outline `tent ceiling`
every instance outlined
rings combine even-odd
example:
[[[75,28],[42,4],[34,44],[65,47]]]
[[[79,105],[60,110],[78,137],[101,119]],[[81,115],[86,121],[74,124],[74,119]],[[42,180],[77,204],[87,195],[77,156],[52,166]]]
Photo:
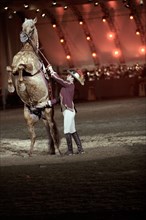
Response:
[[[146,56],[140,52],[140,47],[145,46],[146,24],[146,0],[142,1],[142,5],[140,0],[131,0],[130,7],[127,7],[123,1],[99,1],[98,7],[93,4],[98,1],[76,0],[73,1],[69,0],[57,0],[57,7],[52,7],[52,1],[43,0],[27,1],[16,0],[12,1],[2,1],[1,11],[6,3],[10,8],[3,14],[8,21],[10,27],[13,28],[19,23],[17,30],[19,35],[24,18],[33,18],[37,17],[37,24],[36,24],[39,36],[40,46],[48,60],[54,65],[60,67],[65,67],[69,65],[80,67],[92,68],[97,65],[117,64],[124,63],[146,63]],[[107,37],[110,32],[115,33],[115,37],[112,41]],[[120,53],[120,57],[113,56],[113,52],[117,49]],[[136,28],[141,30],[142,32],[140,36],[135,35]],[[129,20],[129,14],[134,11],[134,20]],[[101,20],[105,14],[108,18],[106,24]],[[23,4],[28,2],[29,6],[28,10],[24,8]],[[72,58],[69,62],[66,58],[68,52]],[[60,38],[64,38],[65,43],[64,45],[60,43]],[[84,25],[79,25],[79,19],[83,19]],[[57,27],[53,29],[52,24],[55,20]],[[63,8],[66,4],[68,6],[67,11]],[[90,41],[86,39],[87,35],[90,36]],[[93,57],[93,52],[96,52],[96,57]],[[36,13],[36,9],[40,9],[40,12]],[[42,13],[45,13],[45,17],[42,17]],[[11,13],[16,10],[16,14]]]

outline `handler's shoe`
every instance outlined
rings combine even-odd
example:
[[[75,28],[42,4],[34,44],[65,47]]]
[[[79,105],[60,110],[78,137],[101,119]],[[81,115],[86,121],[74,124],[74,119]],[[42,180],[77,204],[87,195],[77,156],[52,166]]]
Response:
[[[67,156],[73,155],[73,152],[71,151],[67,151],[63,154],[65,155],[69,155]]]
[[[84,154],[86,152],[82,149],[81,149],[77,151],[76,154]]]

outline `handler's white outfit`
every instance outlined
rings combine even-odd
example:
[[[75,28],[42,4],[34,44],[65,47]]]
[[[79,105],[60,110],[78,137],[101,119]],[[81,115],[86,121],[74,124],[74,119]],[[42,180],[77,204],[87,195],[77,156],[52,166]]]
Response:
[[[75,125],[75,113],[76,115],[75,110],[71,111],[67,109],[63,111],[64,121],[64,134],[68,133],[72,133],[71,134],[75,132],[76,132]]]

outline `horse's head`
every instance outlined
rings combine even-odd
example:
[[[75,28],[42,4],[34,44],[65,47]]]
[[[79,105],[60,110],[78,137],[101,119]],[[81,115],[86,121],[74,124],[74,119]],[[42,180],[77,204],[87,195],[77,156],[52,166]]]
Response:
[[[36,28],[35,25],[37,21],[37,18],[33,19],[29,19],[25,18],[25,20],[23,24],[22,25],[22,32],[26,34],[29,38],[31,38]]]
[[[22,25],[22,32],[20,34],[20,38],[21,42],[25,43],[29,41],[30,42],[38,49],[39,45],[38,38],[38,33],[35,25],[37,22],[37,18],[31,19],[29,19],[25,18],[25,20],[23,24]]]

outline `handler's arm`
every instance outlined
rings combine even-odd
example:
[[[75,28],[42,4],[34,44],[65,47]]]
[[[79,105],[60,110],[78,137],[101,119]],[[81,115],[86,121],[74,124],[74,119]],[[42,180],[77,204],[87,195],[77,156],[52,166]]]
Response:
[[[51,65],[48,65],[47,68],[48,71],[49,69],[49,74],[50,72],[52,78],[64,87],[66,87],[70,86],[70,83],[62,79],[53,69]]]

